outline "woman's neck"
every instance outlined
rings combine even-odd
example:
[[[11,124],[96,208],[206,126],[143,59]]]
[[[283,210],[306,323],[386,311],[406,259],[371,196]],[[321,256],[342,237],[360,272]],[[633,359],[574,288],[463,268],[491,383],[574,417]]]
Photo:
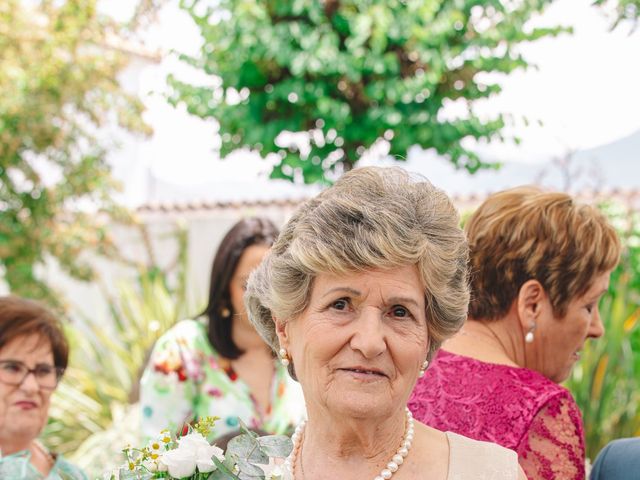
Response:
[[[0,439],[0,449],[2,456],[11,455],[23,451],[28,450],[32,447],[33,439],[29,439],[27,440],[14,437],[15,438],[8,439],[4,438]]]
[[[237,317],[233,319],[232,332],[232,340],[239,349],[245,352],[252,351],[259,351],[263,350],[266,352],[270,352],[269,348],[250,323],[244,318]]]
[[[298,460],[298,469],[303,470],[306,478],[320,479],[329,478],[373,478],[384,468],[396,452],[404,437],[406,425],[405,409],[400,409],[387,417],[377,419],[369,417],[359,419],[342,416],[336,416],[326,411],[314,415],[312,411],[309,412],[309,420],[305,428]]]
[[[521,333],[521,328],[517,318],[508,315],[500,319],[488,322],[474,320],[470,318],[457,335],[443,345],[444,350],[471,357],[482,361],[519,367],[524,367],[526,363],[524,345],[524,338]]]

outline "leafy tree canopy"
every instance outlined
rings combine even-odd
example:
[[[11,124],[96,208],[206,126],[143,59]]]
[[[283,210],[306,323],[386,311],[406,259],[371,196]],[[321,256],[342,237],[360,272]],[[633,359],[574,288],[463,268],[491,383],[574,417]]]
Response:
[[[189,84],[170,77],[174,89],[172,103],[184,102],[191,113],[204,118],[214,117],[220,124],[222,157],[238,147],[249,147],[264,156],[275,153],[280,158],[272,172],[272,178],[303,178],[305,182],[328,182],[337,172],[351,168],[364,151],[383,139],[389,142],[390,154],[403,159],[412,145],[434,149],[471,173],[488,165],[467,147],[466,139],[488,140],[499,136],[505,122],[504,117],[482,118],[474,112],[474,103],[501,91],[492,73],[508,74],[528,64],[516,50],[519,44],[562,32],[562,28],[524,28],[528,19],[548,4],[550,0],[219,0],[214,8],[199,0],[181,0],[181,5],[198,25],[204,40],[199,56],[182,58],[216,79],[220,88]],[[282,132],[304,133],[309,145],[300,150],[283,144]],[[465,106],[463,113],[455,116],[445,114],[446,103],[458,100]]]
[[[640,15],[640,0],[595,0],[594,4],[604,7],[605,10],[613,11],[612,15],[613,19],[612,28],[616,28],[622,22],[627,21],[631,24],[632,32],[637,28]]]
[[[135,132],[147,132],[141,118],[142,107],[139,101],[123,92],[115,78],[126,64],[126,55],[112,46],[126,30],[96,13],[96,0],[37,1],[0,0],[0,147],[0,277],[4,277],[13,292],[34,298],[44,298],[56,304],[57,296],[38,276],[37,269],[49,256],[57,259],[64,270],[77,278],[91,278],[91,269],[77,258],[85,246],[95,246],[105,253],[111,248],[104,231],[97,223],[97,213],[116,211],[110,195],[114,187],[105,158],[108,143],[97,136],[98,129],[109,121]]]

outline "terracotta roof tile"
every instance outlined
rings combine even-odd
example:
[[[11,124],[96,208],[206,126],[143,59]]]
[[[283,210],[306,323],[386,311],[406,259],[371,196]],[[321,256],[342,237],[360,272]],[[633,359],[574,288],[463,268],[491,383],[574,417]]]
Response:
[[[218,210],[254,208],[293,208],[313,196],[305,197],[266,200],[224,201],[209,201],[205,200],[184,202],[154,202],[141,205],[136,208],[136,213],[173,213],[204,212]],[[611,199],[628,204],[634,208],[640,208],[640,189],[625,189],[615,188],[608,190],[584,190],[573,194],[576,198],[587,202]],[[452,198],[455,204],[461,207],[473,205],[481,203],[490,193],[453,194]]]

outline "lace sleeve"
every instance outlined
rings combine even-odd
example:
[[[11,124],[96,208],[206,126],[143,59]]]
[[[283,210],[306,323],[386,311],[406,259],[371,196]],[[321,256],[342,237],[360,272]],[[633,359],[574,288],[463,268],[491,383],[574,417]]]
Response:
[[[551,480],[555,479],[576,480],[585,480],[585,450],[581,414],[575,402],[568,391],[563,392],[551,398],[537,414],[534,418],[527,432],[518,446],[518,454],[520,464],[530,480]]]

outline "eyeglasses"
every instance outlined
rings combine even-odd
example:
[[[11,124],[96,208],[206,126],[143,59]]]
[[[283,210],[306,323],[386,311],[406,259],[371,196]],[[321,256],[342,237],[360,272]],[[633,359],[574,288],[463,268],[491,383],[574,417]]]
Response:
[[[39,364],[34,368],[29,368],[22,362],[14,360],[2,360],[0,363],[0,382],[14,386],[18,386],[22,384],[29,374],[33,374],[36,381],[41,389],[55,389],[64,372],[63,368],[45,364]]]

